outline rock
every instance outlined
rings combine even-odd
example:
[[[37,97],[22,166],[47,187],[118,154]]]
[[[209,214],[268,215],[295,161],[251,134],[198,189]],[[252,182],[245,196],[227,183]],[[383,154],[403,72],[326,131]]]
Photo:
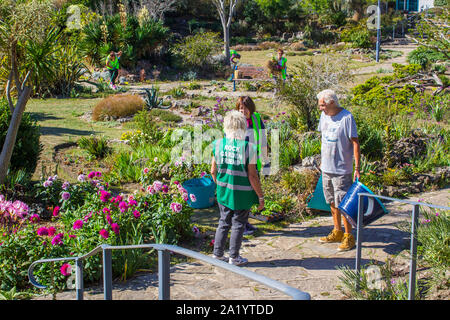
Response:
[[[122,77],[119,77],[119,83],[120,85],[124,85],[126,81],[126,78],[124,76],[120,76]]]
[[[305,157],[302,161],[301,163],[303,167],[318,167],[317,157],[315,156],[311,156],[309,157]],[[319,157],[320,159],[320,154]]]
[[[281,40],[286,42],[287,41],[292,38],[293,34],[292,33],[284,32],[282,35]]]
[[[100,72],[98,71],[96,71],[92,73],[91,77],[92,79],[97,81],[100,77]]]
[[[295,38],[299,39],[299,40],[303,39],[304,35],[304,33],[300,31],[295,34]]]

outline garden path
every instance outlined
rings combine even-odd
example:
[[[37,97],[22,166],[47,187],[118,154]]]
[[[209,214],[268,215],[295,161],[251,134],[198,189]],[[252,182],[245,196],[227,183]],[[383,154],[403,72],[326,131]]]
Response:
[[[338,278],[342,273],[335,268],[345,266],[354,269],[356,250],[337,252],[337,244],[319,244],[318,239],[328,233],[332,227],[331,216],[323,215],[307,221],[291,224],[282,230],[270,231],[261,236],[248,238],[244,240],[241,254],[250,261],[244,268],[264,275],[309,293],[314,300],[340,300],[345,298],[338,288],[342,284]],[[289,299],[289,297],[255,282],[216,267],[195,261],[174,265],[171,269],[171,300],[256,300]],[[412,206],[390,202],[386,206],[389,213],[363,229],[362,265],[374,261],[384,263],[388,257],[400,257],[399,253],[409,248],[409,233],[399,230],[396,226],[399,222],[410,221]],[[154,273],[141,273],[124,283],[113,281],[113,300],[158,300],[158,275]],[[411,200],[423,199],[428,203],[450,206],[450,188],[411,196]],[[86,288],[84,298],[88,300],[103,300],[102,286]],[[57,294],[56,300],[75,300],[75,290]],[[408,260],[402,259],[403,270],[408,270]],[[51,296],[42,296],[35,299],[51,299]]]
[[[417,44],[407,41],[403,41],[401,42],[389,42],[381,45],[381,49],[399,51],[403,53],[401,56],[395,57],[390,59],[382,60],[377,64],[365,67],[359,68],[354,71],[355,74],[370,74],[382,71],[382,72],[386,73],[394,71],[392,65],[394,63],[403,64],[407,64],[407,57],[410,52],[417,48]]]

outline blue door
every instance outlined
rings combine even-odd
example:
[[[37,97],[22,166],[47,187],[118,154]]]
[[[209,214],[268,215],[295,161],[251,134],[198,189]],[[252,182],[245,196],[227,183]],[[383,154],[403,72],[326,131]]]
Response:
[[[409,6],[408,11],[413,11],[417,12],[419,8],[419,0],[409,0],[408,3],[409,1]]]
[[[396,10],[414,11],[417,12],[419,8],[419,0],[397,0],[396,3]]]

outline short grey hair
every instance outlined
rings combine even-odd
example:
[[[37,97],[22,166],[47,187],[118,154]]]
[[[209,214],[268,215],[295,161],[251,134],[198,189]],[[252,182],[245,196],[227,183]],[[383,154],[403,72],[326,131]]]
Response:
[[[229,112],[225,115],[224,122],[224,131],[227,138],[233,139],[237,139],[241,140],[245,139],[245,135],[247,127],[247,122],[245,117],[240,111],[234,110]]]
[[[330,89],[327,89],[322,91],[317,94],[317,99],[319,100],[323,98],[325,103],[328,104],[329,104],[333,101],[336,105],[338,107],[340,106],[338,98],[335,92],[336,91],[334,91]]]

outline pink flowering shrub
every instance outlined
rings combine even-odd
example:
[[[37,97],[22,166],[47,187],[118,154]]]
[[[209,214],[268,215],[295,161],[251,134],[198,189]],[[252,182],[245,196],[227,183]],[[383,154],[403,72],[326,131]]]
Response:
[[[28,205],[18,200],[14,201],[10,201],[6,200],[5,196],[0,194],[0,228],[5,228],[5,231],[11,231],[15,227],[19,226],[25,222],[27,218],[29,213]],[[35,220],[40,218],[33,216]]]

